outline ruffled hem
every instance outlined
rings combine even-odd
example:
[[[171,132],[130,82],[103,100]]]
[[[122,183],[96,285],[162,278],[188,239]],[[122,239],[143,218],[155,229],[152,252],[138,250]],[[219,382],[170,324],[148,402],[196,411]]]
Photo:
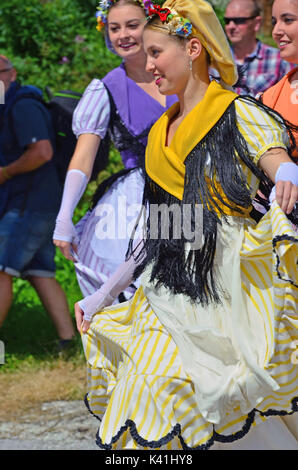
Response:
[[[290,236],[285,234],[286,235],[276,236],[274,237],[272,243],[273,247],[273,251],[276,257],[276,263],[275,267],[278,278],[283,281],[288,282],[295,287],[298,288],[298,275],[297,262],[292,263],[292,270],[290,269],[291,265],[290,263],[285,263],[287,266],[287,272],[286,274],[282,268],[282,258],[285,254],[280,252],[280,245],[288,244],[298,244],[298,240],[297,237]],[[297,249],[296,245],[292,245],[290,250],[282,250],[286,251],[286,256],[295,259],[295,253],[297,259]]]
[[[129,430],[131,436],[135,443],[144,448],[157,449],[169,443],[176,437],[179,439],[182,450],[209,450],[216,442],[225,443],[231,443],[241,439],[249,433],[255,421],[257,415],[263,418],[268,418],[274,416],[284,416],[291,415],[298,412],[298,397],[294,397],[291,403],[291,411],[270,409],[265,412],[255,409],[249,413],[241,430],[229,435],[218,434],[215,429],[211,438],[204,444],[192,447],[187,445],[183,437],[181,430],[181,425],[178,423],[174,426],[171,431],[157,440],[151,441],[146,440],[139,434],[136,423],[132,419],[127,419],[123,426],[122,425],[116,435],[111,439],[110,443],[104,443],[99,434],[99,429],[96,435],[96,444],[102,449],[107,450],[111,450],[113,446],[121,437],[125,432]],[[85,395],[85,404],[89,412],[94,416],[101,421],[99,417],[94,414],[90,408],[88,401],[88,394]]]

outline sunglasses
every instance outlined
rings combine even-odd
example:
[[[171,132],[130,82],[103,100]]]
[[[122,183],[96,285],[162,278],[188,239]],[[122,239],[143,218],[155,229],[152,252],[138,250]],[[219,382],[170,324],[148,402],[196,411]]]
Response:
[[[253,16],[249,17],[224,17],[224,21],[225,25],[227,25],[232,21],[233,21],[235,25],[241,25],[246,24],[247,21],[252,19],[256,18],[256,16]]]

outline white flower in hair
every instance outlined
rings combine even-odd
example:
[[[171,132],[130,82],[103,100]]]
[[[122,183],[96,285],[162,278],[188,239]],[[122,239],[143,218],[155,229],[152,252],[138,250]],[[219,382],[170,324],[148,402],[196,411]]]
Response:
[[[99,3],[99,7],[104,10],[108,9],[111,5],[112,2],[109,0],[101,0]]]

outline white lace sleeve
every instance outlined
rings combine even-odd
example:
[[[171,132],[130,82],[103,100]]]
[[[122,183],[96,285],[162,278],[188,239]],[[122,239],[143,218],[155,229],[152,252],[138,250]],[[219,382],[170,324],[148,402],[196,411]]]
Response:
[[[93,315],[105,307],[110,306],[118,295],[132,283],[135,269],[141,262],[143,258],[136,259],[142,250],[144,241],[142,239],[138,239],[135,243],[135,247],[134,254],[127,261],[123,262],[100,289],[78,302],[80,307],[84,313],[84,320],[91,321]]]
[[[108,127],[110,115],[110,107],[108,93],[102,81],[98,79],[93,79],[86,89],[74,112],[72,124],[73,131],[77,137],[82,134],[90,133],[95,134],[102,138],[104,138]]]

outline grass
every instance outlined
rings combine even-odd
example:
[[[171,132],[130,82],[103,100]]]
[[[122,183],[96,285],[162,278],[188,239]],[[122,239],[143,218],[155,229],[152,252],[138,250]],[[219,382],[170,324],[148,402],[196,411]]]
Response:
[[[82,400],[86,392],[86,364],[79,333],[68,349],[63,352],[59,351],[57,332],[40,302],[33,288],[26,281],[17,282],[18,290],[14,303],[0,332],[0,337],[5,346],[5,363],[0,366],[0,420],[7,420],[12,421],[30,410],[34,410],[44,402],[59,400]],[[75,278],[71,277],[68,282],[73,289],[67,293],[70,304],[80,294]],[[70,306],[72,315],[74,321],[73,307]]]
[[[5,363],[1,368],[1,372],[18,369],[31,364],[35,366],[45,361],[55,360],[58,356],[58,339],[56,330],[50,318],[47,314],[38,297],[35,291],[27,281],[19,279],[14,279],[14,302],[6,320],[0,332],[0,337],[5,346]],[[56,258],[57,270],[57,278],[66,294],[71,314],[74,322],[74,303],[82,297],[76,278],[72,263],[64,259],[61,253],[57,250]],[[81,347],[79,335],[78,340],[74,342],[72,353],[73,359],[78,358],[81,352]]]
[[[15,302],[1,331],[1,338],[5,346],[5,362],[0,369],[0,394],[1,398],[0,411],[0,420],[13,420],[44,402],[59,400],[82,400],[86,392],[86,365],[79,334],[75,339],[70,348],[61,353],[58,349],[58,340],[56,331],[50,319],[47,315],[42,306],[37,303],[33,305],[24,303]],[[22,294],[33,289],[29,286],[24,288]],[[28,292],[32,297],[35,292]]]
[[[37,304],[32,306],[20,303],[15,303],[9,313],[9,315],[1,331],[1,339],[4,343],[5,347],[5,364],[1,367],[1,372],[11,371],[13,370],[22,369],[31,365],[34,367],[45,362],[55,361],[59,356],[57,332],[42,306]],[[79,359],[81,351],[80,339],[78,335],[78,338],[71,347],[71,360],[74,361]]]

